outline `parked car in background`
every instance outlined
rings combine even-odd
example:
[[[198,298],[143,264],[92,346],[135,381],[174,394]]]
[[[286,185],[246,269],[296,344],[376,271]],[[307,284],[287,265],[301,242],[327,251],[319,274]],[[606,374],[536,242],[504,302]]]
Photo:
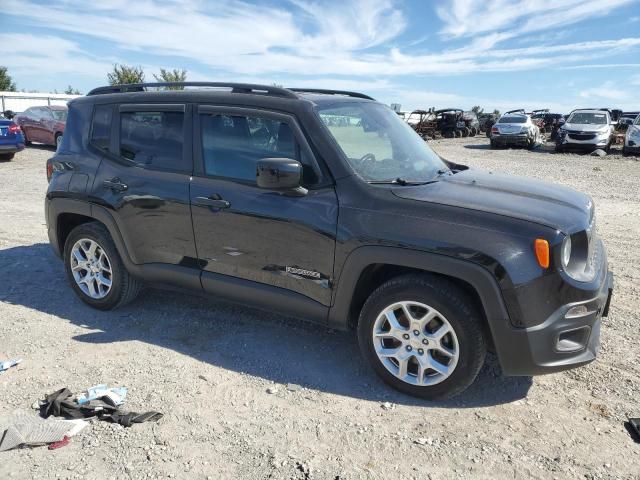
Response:
[[[623,150],[623,155],[632,154],[640,154],[640,114],[636,116],[636,117],[632,125],[629,125],[627,129],[624,141]]]
[[[16,152],[23,150],[25,146],[24,137],[20,128],[16,123],[8,119],[0,118],[0,160],[11,160],[14,156]]]
[[[68,110],[66,106],[42,106],[40,107],[31,107],[15,117],[15,121],[21,128],[24,135],[25,142],[28,146],[31,142],[37,142],[58,147],[62,140],[62,136],[64,132],[66,123]]]
[[[559,129],[555,148],[556,152],[562,152],[569,149],[592,151],[598,149],[602,149],[608,152],[613,139],[614,128],[611,122],[610,111],[603,109],[578,109],[571,112],[563,126]]]
[[[491,128],[490,144],[492,148],[516,146],[534,148],[542,143],[542,137],[538,126],[532,120],[530,116],[524,113],[507,113],[500,117],[496,123]]]
[[[615,130],[620,133],[626,132],[629,126],[633,125],[636,118],[640,113],[640,112],[624,112],[619,118]]]

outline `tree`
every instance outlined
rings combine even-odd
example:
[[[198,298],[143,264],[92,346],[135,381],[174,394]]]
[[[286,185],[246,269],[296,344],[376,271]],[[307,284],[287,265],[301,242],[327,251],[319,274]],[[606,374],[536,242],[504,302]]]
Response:
[[[482,114],[484,110],[484,109],[479,106],[473,106],[471,110],[477,115]]]
[[[165,82],[169,83],[174,82],[186,82],[187,72],[185,69],[179,70],[177,69],[167,70],[161,67],[159,75],[153,74],[154,78],[159,82]],[[182,86],[174,86],[172,87],[164,87],[165,89],[170,90],[181,90],[185,88]]]
[[[498,109],[494,109],[493,114],[497,116],[498,118],[500,115],[500,111]]]
[[[78,89],[74,89],[71,85],[68,85],[67,89],[64,92],[65,94],[70,95],[79,95],[81,94],[79,90]]]
[[[117,85],[138,83],[142,83],[145,81],[143,68],[139,66],[138,67],[125,65],[114,64],[113,71],[107,74],[109,85]]]
[[[16,92],[16,85],[13,81],[11,76],[7,72],[7,67],[0,66],[0,91],[9,91]]]

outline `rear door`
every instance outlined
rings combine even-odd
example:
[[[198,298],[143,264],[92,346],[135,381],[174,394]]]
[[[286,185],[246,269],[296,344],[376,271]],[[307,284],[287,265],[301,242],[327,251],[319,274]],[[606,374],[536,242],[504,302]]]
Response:
[[[102,153],[103,157],[93,187],[94,196],[111,210],[133,261],[138,264],[158,263],[176,265],[198,269],[190,212],[189,185],[192,168],[190,137],[185,134],[191,130],[190,108],[184,104],[123,104],[119,105],[97,105],[94,110],[91,137],[91,147]]]
[[[200,106],[197,112],[194,139],[195,172],[191,188],[193,225],[198,253],[203,266],[202,284],[205,290],[213,292],[222,275],[282,288],[305,296],[325,306],[330,304],[338,207],[336,193],[327,175],[322,172],[294,117],[278,113],[244,108]],[[305,183],[309,190],[306,196],[288,196],[278,192],[258,188],[256,184],[256,162],[267,157],[293,158],[302,162],[305,170]]]

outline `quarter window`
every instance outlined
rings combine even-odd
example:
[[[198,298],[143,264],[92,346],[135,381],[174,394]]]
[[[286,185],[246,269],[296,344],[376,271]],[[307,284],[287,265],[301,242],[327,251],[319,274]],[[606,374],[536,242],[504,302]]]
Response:
[[[110,105],[101,105],[95,107],[93,114],[91,140],[91,144],[103,151],[109,151],[113,107]]]
[[[174,171],[187,171],[186,164],[183,153],[184,129],[183,130],[184,116],[183,112],[165,111],[144,111],[140,112],[120,112],[120,156],[141,166]]]
[[[237,115],[209,114],[200,115],[202,135],[202,148],[205,174],[209,175],[245,181],[255,182],[257,162],[262,159],[271,157],[296,159],[303,162],[304,184],[314,183],[316,176],[306,156],[301,159],[300,148],[296,141],[290,125],[279,120],[264,117]]]

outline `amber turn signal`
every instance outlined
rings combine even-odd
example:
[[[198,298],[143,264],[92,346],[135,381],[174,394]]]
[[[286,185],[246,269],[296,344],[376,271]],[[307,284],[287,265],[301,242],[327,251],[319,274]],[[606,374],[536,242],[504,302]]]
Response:
[[[535,240],[534,245],[536,255],[539,265],[543,268],[549,268],[550,262],[550,257],[549,244],[547,240],[539,238]]]

